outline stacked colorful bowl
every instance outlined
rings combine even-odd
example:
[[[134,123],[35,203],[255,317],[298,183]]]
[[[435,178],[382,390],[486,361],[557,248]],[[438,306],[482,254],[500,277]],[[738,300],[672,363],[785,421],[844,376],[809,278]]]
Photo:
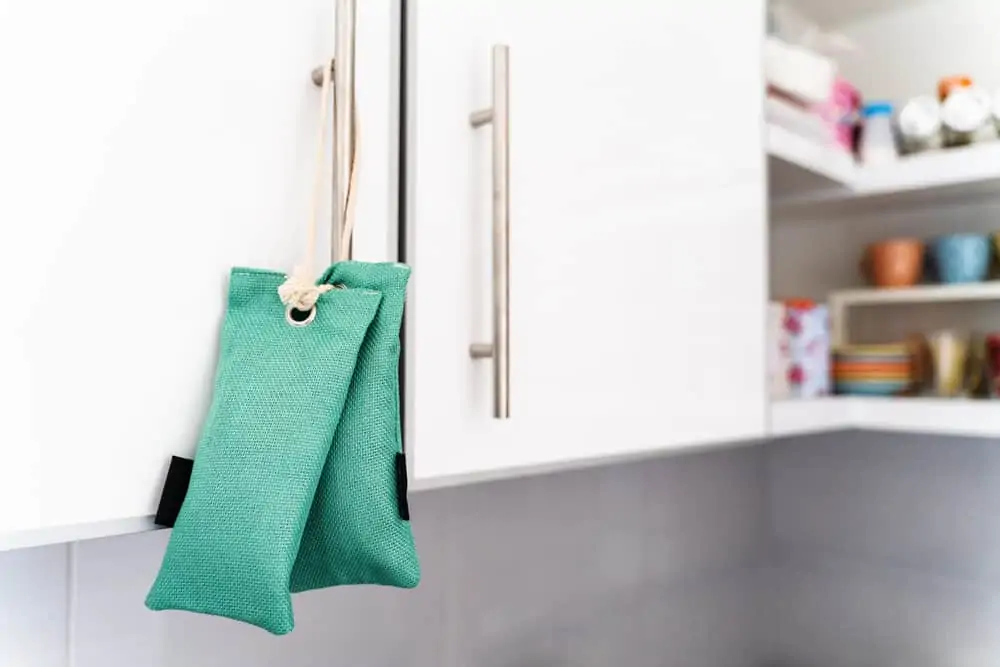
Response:
[[[887,344],[885,345],[855,345],[843,346],[835,350],[832,371],[835,390],[836,394],[867,396],[887,396],[900,394],[912,386],[914,379],[914,368],[911,347],[906,344]]]

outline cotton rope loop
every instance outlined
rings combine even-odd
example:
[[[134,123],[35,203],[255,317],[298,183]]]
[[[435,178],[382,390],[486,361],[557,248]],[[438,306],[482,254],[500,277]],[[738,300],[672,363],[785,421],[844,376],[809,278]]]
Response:
[[[316,161],[314,189],[311,217],[307,240],[305,261],[292,272],[278,289],[279,298],[287,308],[309,313],[313,309],[321,295],[335,288],[332,284],[316,284],[312,261],[315,254],[320,205],[326,177],[325,161],[326,128],[329,116],[330,96],[332,85],[332,60],[323,69],[321,100],[320,123]],[[340,221],[341,241],[341,249],[346,248],[350,241],[353,229],[353,207],[357,150],[357,142],[355,138],[348,184],[347,200],[344,206],[344,219]],[[351,109],[352,130],[356,133],[354,126],[356,122],[355,110]]]
[[[277,290],[283,304],[296,310],[307,312],[313,308],[321,295],[333,289],[333,285],[317,285],[310,272],[302,267],[298,267]]]

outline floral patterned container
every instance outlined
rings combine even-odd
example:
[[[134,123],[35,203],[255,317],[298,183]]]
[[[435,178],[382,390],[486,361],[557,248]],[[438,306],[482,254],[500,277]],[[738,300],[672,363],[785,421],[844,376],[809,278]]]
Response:
[[[830,365],[830,339],[829,314],[826,306],[803,303],[790,302],[786,304],[783,328],[788,338],[788,376],[790,396],[794,398],[814,398],[826,396],[831,393]]]
[[[789,352],[790,346],[790,338],[784,326],[785,322],[786,309],[784,304],[780,302],[770,302],[768,308],[767,341],[767,365],[768,387],[769,396],[771,400],[778,400],[790,398],[789,370],[791,365]]]

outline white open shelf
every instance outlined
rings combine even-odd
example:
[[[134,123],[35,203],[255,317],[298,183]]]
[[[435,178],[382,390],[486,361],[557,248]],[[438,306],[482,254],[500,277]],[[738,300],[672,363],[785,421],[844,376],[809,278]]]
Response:
[[[1000,180],[1000,140],[966,147],[939,150],[902,158],[893,164],[879,167],[860,167],[852,187],[858,194],[865,195],[890,194],[918,190],[956,186],[968,186]]]
[[[846,306],[917,303],[932,303],[1000,300],[1000,281],[985,282],[951,285],[928,285],[903,288],[867,288],[835,291],[830,294],[830,299]]]
[[[849,398],[826,398],[822,399],[784,400],[772,402],[770,408],[770,424],[768,436],[773,437],[785,437],[835,431],[853,428],[850,424],[849,411],[851,406]]]
[[[989,281],[985,282],[950,285],[926,285],[904,288],[868,288],[833,291],[828,298],[832,326],[831,341],[834,347],[848,343],[849,321],[849,309],[855,306],[959,302],[992,301],[1000,301],[1000,281]]]
[[[1000,437],[1000,400],[915,398],[901,397],[849,397],[845,396],[811,400],[791,400],[774,402],[771,407],[769,436],[785,437],[851,429],[957,436],[988,437]]]
[[[852,156],[848,153],[824,146],[776,125],[769,125],[767,137],[768,152],[769,156],[794,168],[804,170],[828,180],[830,185],[844,185],[854,182],[858,169]]]
[[[769,125],[767,135],[772,201],[777,207],[851,201],[863,198],[897,196],[916,197],[917,193],[937,199],[1000,193],[1000,140],[966,147],[938,150],[900,158],[892,164],[881,166],[859,166],[844,151],[817,143],[777,126]]]

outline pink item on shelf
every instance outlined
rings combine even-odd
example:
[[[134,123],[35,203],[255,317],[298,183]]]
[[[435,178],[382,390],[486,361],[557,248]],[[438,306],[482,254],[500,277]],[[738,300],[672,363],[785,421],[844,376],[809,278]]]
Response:
[[[828,101],[814,106],[814,110],[831,125],[832,134],[836,143],[847,150],[854,151],[854,129],[858,121],[858,115],[862,106],[862,98],[857,88],[841,77],[837,77],[835,81]]]
[[[841,77],[838,77],[834,84],[830,98],[826,104],[826,106],[835,112],[840,114],[835,120],[841,121],[846,120],[855,121],[854,115],[860,110],[863,105],[861,95],[858,89],[849,82]]]

